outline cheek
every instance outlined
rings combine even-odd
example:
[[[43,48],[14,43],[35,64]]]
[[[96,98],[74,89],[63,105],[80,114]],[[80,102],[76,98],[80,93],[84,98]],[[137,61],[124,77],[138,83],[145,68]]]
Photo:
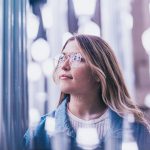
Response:
[[[74,81],[77,81],[81,83],[90,81],[91,79],[91,72],[88,70],[80,70],[76,72],[74,72],[73,76],[74,74]]]

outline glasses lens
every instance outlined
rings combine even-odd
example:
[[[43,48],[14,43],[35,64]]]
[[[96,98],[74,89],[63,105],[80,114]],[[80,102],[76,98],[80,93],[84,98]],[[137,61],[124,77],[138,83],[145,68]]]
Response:
[[[61,65],[64,61],[64,55],[62,54],[57,55],[54,59],[54,66],[56,67],[60,67]]]
[[[82,57],[80,53],[75,53],[70,56],[70,60],[71,66],[76,67],[78,67],[79,63],[80,64]]]
[[[65,60],[69,58],[69,63],[71,67],[78,67],[83,58],[81,54],[79,53],[73,53],[69,55],[67,55],[61,54],[56,56],[54,60],[54,64],[56,68],[57,66],[57,68],[62,66],[65,61]]]

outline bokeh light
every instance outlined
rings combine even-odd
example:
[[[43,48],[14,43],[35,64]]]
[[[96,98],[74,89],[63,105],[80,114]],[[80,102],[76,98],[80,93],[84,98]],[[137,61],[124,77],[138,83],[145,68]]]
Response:
[[[29,111],[29,125],[30,127],[34,127],[40,120],[40,114],[37,108],[35,108],[31,107]]]
[[[46,118],[45,129],[48,133],[49,134],[51,135],[52,134],[55,132],[55,118],[51,117],[48,117]]]
[[[138,147],[136,142],[128,141],[130,142],[123,142],[122,145],[122,150],[138,150]]]
[[[34,82],[40,80],[40,79],[42,76],[42,72],[39,64],[35,63],[36,62],[32,62],[28,64],[28,73],[27,71],[28,75],[28,80]]]
[[[47,5],[42,6],[41,9],[42,16],[44,28],[48,29],[52,27],[53,23],[53,18],[50,6],[46,4]]]
[[[37,102],[41,102],[44,103],[45,102],[47,97],[47,93],[45,92],[37,92],[35,96],[35,98]]]
[[[53,59],[48,59],[42,63],[42,70],[45,76],[48,77],[52,76],[53,70],[54,72],[54,66],[55,68]]]
[[[92,16],[94,12],[96,3],[96,0],[73,0],[75,11],[75,12],[77,16],[84,15]]]
[[[62,45],[64,45],[67,40],[71,37],[72,37],[72,34],[69,32],[67,32],[63,34],[63,38],[62,42],[63,40]]]
[[[29,39],[35,39],[37,35],[39,27],[39,18],[34,15],[34,14],[29,11],[27,14],[27,35]]]
[[[89,21],[79,27],[78,32],[78,33],[89,34],[93,35],[100,36],[100,30],[99,26],[95,23],[89,20]]]
[[[150,94],[147,94],[144,101],[145,106],[146,106],[150,108]]]
[[[45,60],[49,57],[50,53],[50,48],[48,43],[44,39],[40,38],[38,39],[34,42],[32,43],[31,48],[31,55],[34,60],[38,62],[41,62]]]
[[[145,49],[150,56],[150,28],[149,28],[143,32],[142,37],[142,43]]]
[[[97,130],[94,128],[80,128],[77,130],[77,134],[76,141],[79,147],[82,147],[84,149],[94,149],[98,146],[99,142],[98,133],[97,135]]]

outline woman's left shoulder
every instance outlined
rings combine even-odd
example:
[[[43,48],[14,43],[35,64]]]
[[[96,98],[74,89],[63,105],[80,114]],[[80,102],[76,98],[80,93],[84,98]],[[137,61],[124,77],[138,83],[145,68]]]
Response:
[[[132,125],[132,129],[133,128],[135,133],[139,135],[140,134],[142,134],[144,136],[149,136],[150,139],[150,132],[149,127],[148,127],[142,123],[136,122],[135,121]]]
[[[149,150],[150,144],[150,132],[148,128],[149,127],[147,127],[143,124],[138,122],[134,122],[132,128],[133,126],[133,134],[138,146],[139,150]]]

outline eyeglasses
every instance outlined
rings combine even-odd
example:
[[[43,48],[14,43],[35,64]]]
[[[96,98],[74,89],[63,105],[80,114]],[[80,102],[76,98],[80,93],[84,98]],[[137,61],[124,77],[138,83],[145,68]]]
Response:
[[[72,67],[78,67],[79,66],[81,62],[85,62],[85,60],[80,53],[72,53],[68,55],[69,54],[63,54],[63,53],[55,57],[54,62],[55,67],[57,68],[62,67],[65,61],[68,60],[69,60],[69,65]]]

